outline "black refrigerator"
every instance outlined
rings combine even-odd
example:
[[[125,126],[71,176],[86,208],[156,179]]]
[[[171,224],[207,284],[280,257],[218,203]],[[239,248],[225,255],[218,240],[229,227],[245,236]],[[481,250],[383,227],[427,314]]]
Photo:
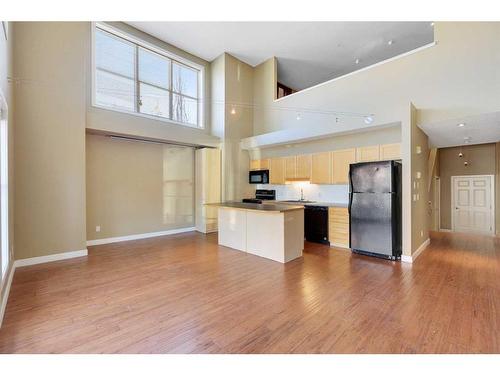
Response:
[[[401,163],[396,161],[381,161],[350,164],[349,179],[350,188],[349,197],[349,210],[350,230],[349,235],[350,247],[353,252],[394,260],[401,258],[402,246],[402,227],[401,222],[402,218],[401,195]]]

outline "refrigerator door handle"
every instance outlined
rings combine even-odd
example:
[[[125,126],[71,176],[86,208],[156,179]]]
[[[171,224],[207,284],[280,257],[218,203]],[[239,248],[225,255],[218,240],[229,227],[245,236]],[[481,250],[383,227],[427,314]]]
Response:
[[[351,213],[351,209],[353,197],[353,192],[352,175],[350,167],[348,175],[350,191],[349,192],[349,197],[348,210],[349,216]]]

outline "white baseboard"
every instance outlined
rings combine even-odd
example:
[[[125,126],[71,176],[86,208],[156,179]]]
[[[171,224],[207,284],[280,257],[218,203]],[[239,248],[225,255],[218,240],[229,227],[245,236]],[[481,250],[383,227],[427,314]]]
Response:
[[[4,293],[0,302],[0,328],[1,328],[3,321],[4,314],[6,309],[8,298],[10,293],[10,289],[12,282],[13,277],[15,270],[15,263],[13,262],[10,267],[9,273],[6,279],[6,285],[4,289]]]
[[[56,261],[73,258],[87,256],[89,250],[85,249],[81,250],[61,253],[44,256],[15,260],[14,265],[15,269],[16,268],[43,263]]]
[[[143,239],[161,236],[176,234],[194,231],[196,230],[195,227],[190,227],[188,228],[182,228],[164,231],[139,234],[108,238],[102,239],[90,240],[86,242],[87,246],[101,245],[106,244],[118,242],[134,240]]]
[[[339,248],[348,249],[350,250],[349,246],[344,244],[330,242],[330,247],[335,247]]]
[[[439,232],[452,232],[452,230],[448,229],[439,229]]]
[[[406,255],[402,255],[401,260],[402,261],[408,263],[413,263],[416,259],[427,247],[430,243],[430,238],[429,238],[425,240],[419,247],[411,256]]]

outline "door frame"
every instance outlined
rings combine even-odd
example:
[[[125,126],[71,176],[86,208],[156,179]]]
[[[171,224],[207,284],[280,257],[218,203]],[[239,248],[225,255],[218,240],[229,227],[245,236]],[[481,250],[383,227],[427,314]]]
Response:
[[[454,218],[455,196],[454,189],[455,183],[455,179],[460,178],[483,177],[490,177],[490,184],[491,206],[491,218],[492,228],[489,235],[495,235],[496,231],[495,214],[495,175],[459,175],[457,176],[451,176],[451,226],[453,232],[456,232],[455,227]],[[469,233],[474,233],[473,231]]]
[[[434,216],[433,220],[436,220],[437,228],[434,230],[441,231],[441,183],[440,176],[434,176],[434,187],[433,198],[435,202],[436,200],[440,203],[436,206],[434,201],[434,205],[434,208],[432,214]]]

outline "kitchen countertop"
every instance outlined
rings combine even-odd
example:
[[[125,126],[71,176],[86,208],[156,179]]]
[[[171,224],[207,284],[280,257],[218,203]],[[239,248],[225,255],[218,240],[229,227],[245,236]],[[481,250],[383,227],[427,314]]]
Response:
[[[313,206],[317,206],[336,207],[346,208],[348,207],[348,203],[340,202],[311,202],[305,203],[295,202],[275,201],[270,201],[270,202],[289,205]],[[267,204],[271,204],[269,203],[264,203]]]
[[[206,204],[212,206],[216,206],[224,208],[230,208],[246,210],[252,210],[268,212],[283,212],[287,211],[300,210],[304,209],[304,206],[299,204],[300,205],[291,204],[289,203],[285,204],[281,202],[275,202],[262,204],[254,203],[232,202],[225,202],[221,203]]]

